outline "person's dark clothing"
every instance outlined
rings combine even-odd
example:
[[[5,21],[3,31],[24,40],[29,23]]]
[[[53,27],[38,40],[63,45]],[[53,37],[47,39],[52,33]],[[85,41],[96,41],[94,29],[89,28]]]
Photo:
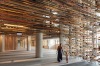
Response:
[[[58,46],[57,50],[58,52],[57,60],[59,63],[62,59],[62,47],[60,46]]]

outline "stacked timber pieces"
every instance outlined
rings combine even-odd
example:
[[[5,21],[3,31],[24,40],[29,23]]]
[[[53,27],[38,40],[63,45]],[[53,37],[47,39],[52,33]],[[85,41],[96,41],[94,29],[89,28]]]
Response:
[[[99,64],[95,62],[91,62],[81,61],[82,62],[70,63],[72,64],[60,65],[63,66],[99,66]]]

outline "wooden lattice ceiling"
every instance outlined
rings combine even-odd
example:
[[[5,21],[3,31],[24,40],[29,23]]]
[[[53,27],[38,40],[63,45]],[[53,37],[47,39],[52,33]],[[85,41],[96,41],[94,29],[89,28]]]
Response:
[[[94,14],[95,10],[99,11],[100,9],[100,5],[99,0],[97,1],[95,5],[90,2],[87,0],[83,0],[83,3],[79,3],[78,0],[3,0],[1,1],[0,2],[0,31],[5,32],[11,33],[22,32],[27,34],[31,34],[36,33],[40,30],[42,30],[45,34],[50,35],[59,35],[60,31],[59,24],[70,25],[78,26],[79,25],[78,20],[79,17],[82,16],[81,19],[88,18],[88,20],[95,21],[99,21],[100,19],[99,17]],[[14,25],[14,26],[4,25],[7,24]],[[28,28],[23,28],[18,26],[21,26],[26,27]],[[66,32],[67,32],[67,30],[63,30]],[[85,3],[86,1],[87,3],[87,4]],[[15,26],[16,24],[17,26]]]

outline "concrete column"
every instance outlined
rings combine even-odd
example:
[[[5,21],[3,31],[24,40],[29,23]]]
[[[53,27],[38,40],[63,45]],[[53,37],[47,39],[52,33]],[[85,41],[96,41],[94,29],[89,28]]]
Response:
[[[27,40],[26,36],[24,40],[25,42],[25,48],[27,48]]]
[[[31,51],[31,42],[32,44],[31,40],[31,36],[28,36],[27,41],[28,42],[27,45],[27,51]]]
[[[39,58],[43,57],[42,47],[43,43],[42,45],[43,39],[43,33],[39,32],[41,33],[37,33],[36,38],[36,57]]]
[[[56,39],[54,40],[55,42],[55,48],[53,49],[56,49]]]
[[[50,39],[47,39],[47,44],[49,49],[50,49],[50,45],[49,47],[50,43]]]
[[[63,31],[64,29],[63,23],[62,25],[61,23],[59,29],[60,27],[60,33],[59,38],[60,44],[64,45],[65,43],[66,45],[66,37]]]
[[[59,29],[60,27],[60,33],[59,38],[60,44],[63,44],[63,32],[62,34],[63,25],[61,23]]]
[[[17,44],[16,48],[17,46],[16,50],[19,50],[20,48],[21,40],[19,36],[17,39]]]
[[[65,42],[65,38],[63,34],[60,34],[60,42],[62,45],[67,44]]]
[[[5,50],[5,35],[1,35],[0,38],[0,52],[4,52]]]

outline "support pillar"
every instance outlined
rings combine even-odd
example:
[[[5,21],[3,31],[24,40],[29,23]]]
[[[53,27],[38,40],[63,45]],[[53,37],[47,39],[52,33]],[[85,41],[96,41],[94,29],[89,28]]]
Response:
[[[41,33],[37,33],[36,38],[36,57],[39,58],[43,57],[42,47],[43,43],[42,45],[43,39],[43,33],[39,32]]]
[[[31,40],[31,36],[28,36],[27,41],[28,42],[27,45],[27,51],[31,51],[31,42],[32,44]]]
[[[17,41],[16,51],[17,50],[21,49],[20,48],[21,41],[20,36],[18,36]]]
[[[26,36],[24,40],[25,42],[25,47],[27,50],[27,40]]]
[[[4,52],[5,50],[5,35],[1,35],[0,38],[0,52]]]
[[[64,45],[65,43],[66,45],[65,39],[66,39],[64,35],[65,34],[60,34],[60,44]]]
[[[60,24],[60,28],[59,26],[60,30],[60,34],[59,37],[60,44],[65,45],[66,43],[66,35],[65,35],[63,30],[65,30],[64,26],[62,25],[64,24]]]
[[[48,50],[49,48],[50,50],[50,39],[47,39]]]

